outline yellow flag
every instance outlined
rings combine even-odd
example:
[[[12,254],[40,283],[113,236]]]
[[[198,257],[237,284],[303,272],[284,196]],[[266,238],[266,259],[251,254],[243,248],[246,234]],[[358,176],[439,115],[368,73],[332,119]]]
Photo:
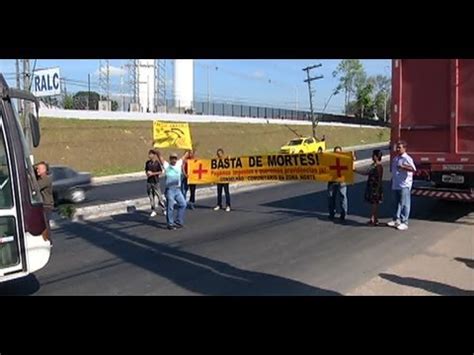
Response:
[[[158,121],[154,121],[153,126],[153,140],[155,148],[171,148],[188,149],[192,149],[192,143],[189,125],[188,123],[164,122]]]

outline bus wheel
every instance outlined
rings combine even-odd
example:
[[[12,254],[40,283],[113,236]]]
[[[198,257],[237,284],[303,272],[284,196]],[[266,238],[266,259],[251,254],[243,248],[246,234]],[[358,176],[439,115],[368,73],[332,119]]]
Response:
[[[320,153],[324,152],[323,151],[321,147],[319,147],[317,152]]]

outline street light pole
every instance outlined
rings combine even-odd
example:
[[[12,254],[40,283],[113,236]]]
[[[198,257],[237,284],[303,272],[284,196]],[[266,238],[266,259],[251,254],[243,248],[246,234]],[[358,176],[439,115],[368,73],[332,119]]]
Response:
[[[208,115],[210,115],[211,95],[211,91],[210,76],[210,67],[211,66],[207,65],[207,91],[208,111]]]
[[[299,100],[298,89],[297,85],[294,86],[295,90],[295,99],[296,97],[295,104],[295,108],[297,112],[299,109]]]
[[[385,93],[384,108],[384,122],[387,122],[387,109],[388,93],[388,89],[386,86],[384,92]],[[387,66],[385,68],[388,72],[390,68],[391,67]]]

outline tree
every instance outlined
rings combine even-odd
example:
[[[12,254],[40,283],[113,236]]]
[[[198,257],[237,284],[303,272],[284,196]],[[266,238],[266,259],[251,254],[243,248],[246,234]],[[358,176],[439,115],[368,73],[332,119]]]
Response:
[[[368,117],[372,117],[375,112],[374,100],[373,95],[373,83],[368,79],[364,84],[358,83],[356,95],[356,100],[349,103],[347,109],[348,113],[355,115],[357,117],[363,118]]]
[[[362,64],[360,60],[356,59],[346,59],[341,61],[336,69],[333,73],[333,77],[339,77],[339,83],[335,90],[336,94],[343,90],[345,95],[345,109],[347,115],[347,110],[353,94],[356,94],[356,86],[362,87],[362,84],[365,80],[365,72]]]
[[[389,106],[389,101],[391,94],[391,80],[389,77],[382,75],[378,75],[372,78],[374,84],[375,98],[375,104],[377,116],[383,119],[387,120],[390,114]]]
[[[386,91],[390,91],[391,87],[391,79],[388,77],[384,75],[376,75],[376,76],[372,78],[374,84],[374,88],[376,92]]]
[[[65,95],[63,103],[64,109],[73,109],[73,97],[70,95]]]
[[[98,110],[98,103],[100,99],[100,95],[96,92],[91,91],[90,93],[87,91],[78,91],[74,96],[74,108],[80,110],[90,109],[91,110]]]

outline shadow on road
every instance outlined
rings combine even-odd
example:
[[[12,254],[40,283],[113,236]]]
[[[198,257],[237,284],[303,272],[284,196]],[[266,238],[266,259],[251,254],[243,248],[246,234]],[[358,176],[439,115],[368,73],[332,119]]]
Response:
[[[40,283],[34,275],[31,274],[23,278],[10,281],[4,283],[0,283],[0,296],[10,296],[31,295],[38,291],[40,287]]]
[[[457,203],[453,201],[431,200],[427,198],[412,197],[411,211],[410,218],[414,219],[447,222],[454,222],[474,210],[474,206],[469,204]],[[278,200],[263,204],[262,206],[277,209],[272,213],[288,213],[295,216],[308,217],[314,216],[328,221],[327,190],[315,192]],[[350,219],[350,216],[360,216],[369,219],[370,211],[370,204],[364,201],[364,195],[366,182],[364,181],[348,186],[348,220],[346,224],[365,226],[367,224],[357,222]],[[384,201],[379,207],[379,220],[391,220],[393,212],[393,201],[390,181],[384,181]]]
[[[382,278],[395,283],[406,286],[422,289],[432,293],[444,296],[474,296],[474,291],[470,290],[465,290],[438,282],[425,280],[416,278],[406,277],[401,277],[397,275],[382,273],[378,275]]]
[[[102,249],[120,258],[125,262],[132,264],[169,280],[180,287],[197,294],[206,295],[234,296],[273,295],[289,296],[293,295],[310,296],[326,296],[341,295],[336,292],[319,288],[297,281],[274,275],[240,269],[225,263],[180,250],[146,238],[151,236],[138,237],[128,234],[120,226],[116,229],[109,227],[114,221],[95,223],[82,223],[64,227],[64,232],[75,235]],[[179,231],[167,232],[178,235]],[[160,229],[157,235],[164,232]],[[148,222],[159,224],[153,221]],[[126,218],[134,218],[130,216]]]
[[[167,229],[167,224],[164,222],[159,222],[151,217],[150,217],[148,212],[142,211],[137,211],[127,214],[123,214],[111,216],[112,220],[119,223],[123,222],[126,224],[130,222],[136,222],[139,224],[146,225],[160,229]]]

